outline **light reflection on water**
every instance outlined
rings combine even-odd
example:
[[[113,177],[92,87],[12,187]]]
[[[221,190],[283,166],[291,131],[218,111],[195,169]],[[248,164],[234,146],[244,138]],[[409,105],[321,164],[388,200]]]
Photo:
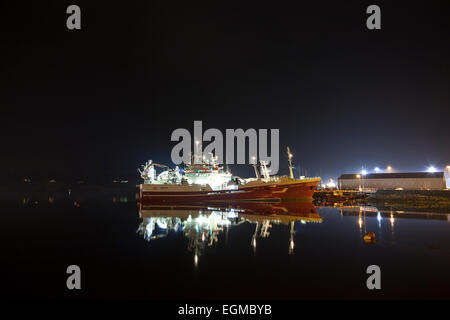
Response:
[[[18,280],[23,270],[17,270],[17,256],[35,271],[31,278],[35,288],[45,288],[44,292],[30,293],[30,296],[65,294],[57,275],[69,265],[75,262],[84,267],[91,276],[86,295],[99,297],[168,298],[222,297],[231,298],[372,298],[364,285],[366,280],[365,268],[373,263],[379,265],[383,273],[383,298],[448,298],[450,285],[450,225],[447,214],[396,209],[363,205],[328,207],[324,206],[316,207],[311,203],[244,203],[228,205],[212,204],[200,206],[138,206],[134,190],[128,193],[84,193],[74,190],[69,196],[67,192],[22,195],[4,200],[5,222],[2,226],[5,247],[2,261]],[[6,285],[18,297],[30,286],[26,279]],[[369,232],[375,232],[376,242],[366,243],[363,238]],[[119,283],[109,284],[114,277]]]
[[[295,234],[301,229],[301,224],[322,223],[323,219],[318,212],[328,207],[316,207],[310,202],[281,202],[279,203],[240,203],[236,204],[211,206],[205,205],[141,205],[139,211],[140,223],[136,233],[149,242],[157,241],[173,234],[182,234],[186,240],[186,250],[191,253],[195,268],[199,265],[199,260],[205,253],[207,248],[216,246],[221,240],[228,239],[229,230],[244,224],[251,225],[253,232],[242,245],[252,249],[256,254],[259,239],[270,239],[271,231],[274,226],[282,227],[284,233],[289,235],[286,245],[288,254],[291,255],[295,254],[296,240]],[[372,206],[349,206],[330,209],[337,210],[341,217],[355,217],[361,242],[374,243],[378,240],[382,240],[385,221],[389,223],[391,243],[395,243],[395,226],[399,219],[428,220],[439,220],[443,222],[450,222],[449,215],[444,213],[416,212],[408,212],[397,210],[381,210]],[[374,241],[368,241],[364,237],[372,231],[375,235]],[[224,233],[227,237],[221,237]]]
[[[179,205],[175,206],[165,205],[141,206],[139,214],[141,221],[137,231],[145,240],[150,241],[166,237],[171,233],[182,233],[187,240],[187,250],[194,254],[194,264],[198,265],[198,257],[202,256],[206,248],[218,244],[220,233],[228,233],[229,229],[244,224],[253,225],[254,231],[248,243],[255,252],[258,239],[270,238],[271,228],[275,225],[287,226],[286,231],[290,236],[287,245],[290,254],[294,254],[296,225],[310,223],[321,223],[322,219],[311,202],[288,202],[286,203],[242,203],[231,206],[199,206]]]

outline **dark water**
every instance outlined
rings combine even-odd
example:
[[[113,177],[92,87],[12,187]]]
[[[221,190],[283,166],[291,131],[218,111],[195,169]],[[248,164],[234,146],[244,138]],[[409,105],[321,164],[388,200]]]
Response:
[[[112,195],[105,193],[74,194],[60,193],[51,195],[42,193],[25,195],[1,194],[2,211],[1,236],[2,293],[3,297],[54,298],[217,299],[256,298],[295,299],[336,298],[450,298],[450,224],[447,215],[441,214],[379,211],[375,208],[349,208],[315,207],[310,204],[243,205],[224,209],[217,206],[185,207],[149,206],[139,209],[134,193]],[[66,287],[66,267],[73,264],[79,265],[82,273],[82,290],[69,292]],[[366,287],[366,267],[373,264],[381,267],[381,290],[369,291]],[[365,243],[363,237],[368,231],[376,234],[376,243]]]

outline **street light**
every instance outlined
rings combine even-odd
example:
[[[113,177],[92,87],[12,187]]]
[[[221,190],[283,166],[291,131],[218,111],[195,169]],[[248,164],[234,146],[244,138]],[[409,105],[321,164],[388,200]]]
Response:
[[[387,167],[387,171],[390,172],[392,171],[392,168],[389,164]]]
[[[432,173],[437,172],[437,170],[434,166],[430,166],[429,168],[428,166],[427,172]]]
[[[447,173],[448,179],[447,188],[449,188],[450,184],[450,165],[447,165],[446,168],[448,172],[448,175]]]
[[[360,182],[359,189],[361,189],[361,176],[362,175],[358,174],[356,176],[359,180],[360,178]]]
[[[379,173],[380,172],[380,168],[379,167],[375,167],[375,169],[374,169],[376,173]]]

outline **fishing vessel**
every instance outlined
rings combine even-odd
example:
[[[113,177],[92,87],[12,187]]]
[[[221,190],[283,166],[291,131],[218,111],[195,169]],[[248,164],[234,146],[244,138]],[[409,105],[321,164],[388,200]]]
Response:
[[[165,165],[148,161],[139,171],[144,182],[140,187],[140,198],[143,203],[169,203],[239,201],[277,201],[293,199],[311,200],[314,192],[320,181],[319,177],[294,179],[292,161],[292,154],[288,148],[290,176],[270,176],[266,161],[260,161],[260,166],[253,164],[256,177],[244,179],[232,175],[230,171],[217,163],[217,159],[211,155],[207,160],[204,156],[199,163],[191,162],[182,170],[178,166],[173,169]],[[161,174],[156,174],[156,167],[165,169]]]

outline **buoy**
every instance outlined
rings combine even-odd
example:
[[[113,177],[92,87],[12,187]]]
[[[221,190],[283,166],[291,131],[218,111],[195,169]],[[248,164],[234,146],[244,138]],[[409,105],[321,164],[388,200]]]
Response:
[[[372,243],[376,241],[375,234],[374,232],[369,232],[368,234],[364,236],[364,241],[367,242],[368,242]]]

